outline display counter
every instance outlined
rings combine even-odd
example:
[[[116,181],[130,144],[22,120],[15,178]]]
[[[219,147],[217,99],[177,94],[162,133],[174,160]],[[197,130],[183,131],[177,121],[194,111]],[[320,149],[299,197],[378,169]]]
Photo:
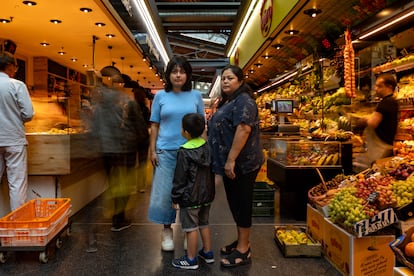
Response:
[[[28,146],[28,166],[29,182],[27,194],[28,200],[36,197],[47,198],[62,197],[71,198],[72,210],[72,214],[74,214],[102,193],[107,189],[107,181],[102,160],[99,156],[98,152],[96,148],[97,143],[88,133],[66,134],[39,134],[31,133],[27,134]],[[8,186],[4,177],[0,197],[0,216],[3,216],[10,212],[8,190]]]
[[[348,142],[333,142],[313,141],[289,139],[278,139],[270,143],[270,153],[267,162],[267,176],[271,180],[280,188],[280,212],[282,217],[292,217],[296,220],[302,221],[306,219],[306,214],[307,194],[309,189],[321,182],[321,178],[318,172],[318,169],[324,179],[328,180],[340,173],[348,174],[352,172],[352,144]],[[338,156],[338,160],[334,162],[330,160],[324,161],[328,158],[332,159]]]

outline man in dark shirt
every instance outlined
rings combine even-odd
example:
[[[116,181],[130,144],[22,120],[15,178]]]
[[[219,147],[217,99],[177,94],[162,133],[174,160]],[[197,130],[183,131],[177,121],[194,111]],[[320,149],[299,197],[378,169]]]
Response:
[[[392,156],[393,152],[393,142],[397,131],[398,121],[398,101],[393,96],[393,94],[397,85],[397,82],[394,76],[390,74],[383,74],[379,76],[378,75],[375,86],[375,91],[378,97],[382,99],[372,114],[367,117],[361,118],[359,122],[359,126],[365,126],[366,128],[365,132],[368,150],[367,152],[368,164],[369,165],[378,159]]]

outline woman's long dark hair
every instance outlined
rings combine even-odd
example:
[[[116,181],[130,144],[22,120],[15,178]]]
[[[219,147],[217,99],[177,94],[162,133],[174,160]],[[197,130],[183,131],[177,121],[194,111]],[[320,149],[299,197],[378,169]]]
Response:
[[[165,90],[166,92],[170,92],[173,88],[170,78],[170,76],[174,68],[177,66],[183,69],[187,75],[187,79],[182,88],[182,91],[190,91],[192,90],[192,86],[191,82],[192,78],[192,68],[189,62],[183,57],[179,56],[174,56],[169,62],[166,69],[165,74],[166,82],[165,86]]]
[[[221,91],[221,99],[218,105],[218,109],[220,107],[226,102],[233,99],[238,95],[241,93],[248,93],[250,97],[254,98],[253,97],[253,93],[249,85],[244,82],[244,77],[242,69],[239,66],[235,65],[227,65],[222,69],[221,74],[223,76],[223,72],[227,70],[231,70],[233,74],[237,77],[238,81],[242,81],[241,85],[232,95],[228,95]]]

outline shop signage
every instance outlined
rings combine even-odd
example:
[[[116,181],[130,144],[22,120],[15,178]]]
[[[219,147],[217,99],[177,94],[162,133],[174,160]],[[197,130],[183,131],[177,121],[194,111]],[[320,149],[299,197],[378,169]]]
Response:
[[[273,13],[273,0],[264,0],[261,8],[260,15],[260,20],[261,18],[260,25],[261,32],[263,36],[263,37],[267,37],[269,34],[271,29]]]

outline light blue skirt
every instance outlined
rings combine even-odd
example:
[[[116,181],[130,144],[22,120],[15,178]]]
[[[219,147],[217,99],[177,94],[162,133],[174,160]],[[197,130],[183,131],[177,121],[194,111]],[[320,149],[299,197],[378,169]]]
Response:
[[[159,163],[154,169],[150,199],[148,211],[148,219],[152,222],[160,224],[171,224],[176,222],[176,210],[172,208],[171,192],[172,190],[174,173],[176,165],[177,150],[157,150],[157,154]]]

